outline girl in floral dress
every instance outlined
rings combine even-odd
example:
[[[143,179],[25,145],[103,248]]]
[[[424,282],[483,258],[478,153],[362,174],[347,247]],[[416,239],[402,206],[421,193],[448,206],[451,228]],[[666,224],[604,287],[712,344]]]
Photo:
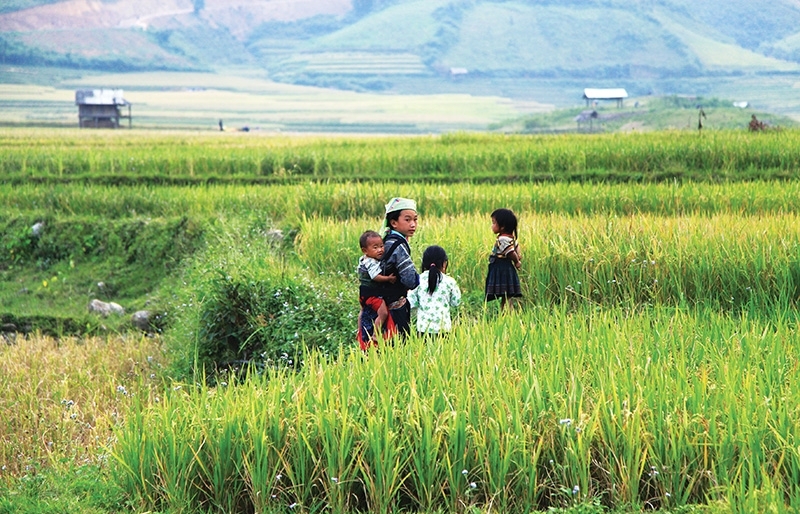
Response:
[[[442,334],[450,331],[452,327],[450,309],[459,305],[461,298],[460,289],[455,280],[446,274],[448,262],[447,254],[442,247],[436,245],[427,247],[423,254],[419,287],[409,292],[407,297],[411,307],[417,309],[416,324],[417,332],[421,334],[430,335]]]

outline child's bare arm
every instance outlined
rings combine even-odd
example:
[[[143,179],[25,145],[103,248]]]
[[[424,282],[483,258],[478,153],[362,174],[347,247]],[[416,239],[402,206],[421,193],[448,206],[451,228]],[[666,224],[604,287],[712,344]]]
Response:
[[[516,269],[520,269],[521,265],[521,260],[520,256],[517,251],[513,250],[511,250],[506,254],[507,258],[511,260]]]
[[[372,278],[373,281],[378,282],[384,282],[395,283],[397,279],[397,275],[381,275],[379,274]]]

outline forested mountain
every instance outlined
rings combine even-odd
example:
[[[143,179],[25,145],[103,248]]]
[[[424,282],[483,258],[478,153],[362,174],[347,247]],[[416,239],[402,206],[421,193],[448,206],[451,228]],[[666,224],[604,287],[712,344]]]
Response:
[[[484,77],[648,79],[800,71],[800,0],[531,0],[113,0],[5,0],[0,8],[0,62],[7,64],[51,65],[99,70],[216,70],[232,66],[265,69],[272,78],[287,82],[348,87],[357,84],[366,89],[386,89],[415,77],[435,78]]]

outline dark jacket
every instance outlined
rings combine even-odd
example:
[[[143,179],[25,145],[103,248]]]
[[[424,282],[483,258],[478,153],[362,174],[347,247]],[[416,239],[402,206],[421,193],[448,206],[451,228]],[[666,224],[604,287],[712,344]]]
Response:
[[[419,276],[410,257],[410,247],[406,238],[396,232],[391,232],[384,238],[385,252],[382,259],[384,270],[384,275],[397,275],[398,279],[394,284],[390,283],[384,284],[383,296],[387,304],[407,295],[408,290],[416,288],[419,284]]]

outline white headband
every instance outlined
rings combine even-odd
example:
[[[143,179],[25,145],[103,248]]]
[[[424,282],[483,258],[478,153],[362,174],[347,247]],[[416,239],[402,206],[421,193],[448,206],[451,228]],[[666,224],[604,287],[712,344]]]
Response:
[[[385,205],[385,213],[387,214],[398,211],[407,210],[412,210],[416,212],[416,202],[410,199],[398,197],[392,199]]]

